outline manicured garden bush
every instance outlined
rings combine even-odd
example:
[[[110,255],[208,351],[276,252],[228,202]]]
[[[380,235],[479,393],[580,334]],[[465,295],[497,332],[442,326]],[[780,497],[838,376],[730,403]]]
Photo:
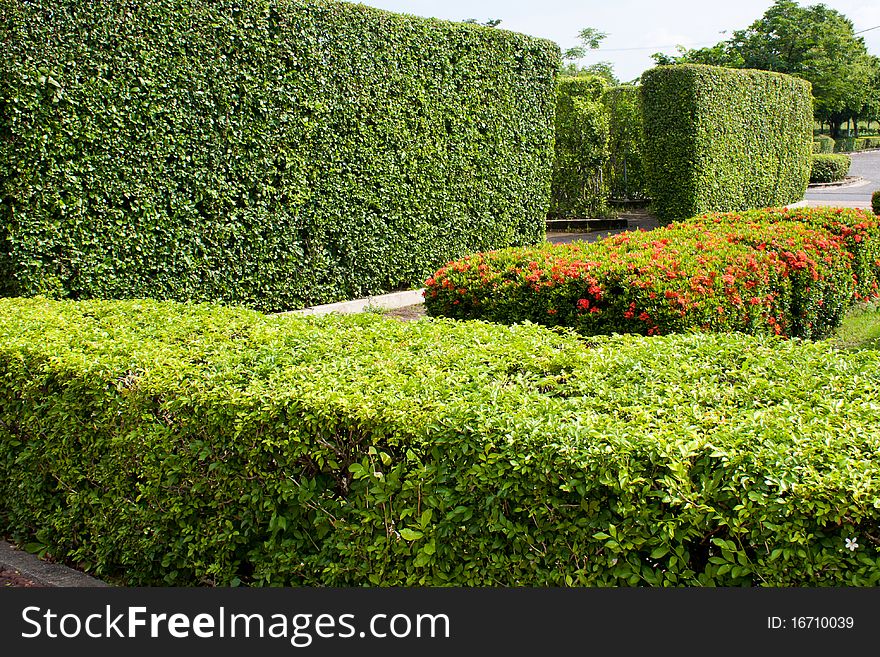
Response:
[[[835,140],[829,136],[823,135],[814,136],[813,140],[814,148],[813,147],[814,153],[833,153],[835,148]]]
[[[555,157],[553,167],[550,205],[548,216],[554,218],[591,218],[607,214],[608,188],[603,176],[603,167],[608,158],[609,122],[608,114],[601,100],[607,85],[603,78],[596,76],[560,78],[557,89],[555,145]]]
[[[876,190],[872,195],[872,209],[875,215],[880,215],[880,190]]]
[[[430,315],[511,323],[529,321],[550,326],[567,326],[589,335],[619,332],[653,335],[692,330],[772,333],[795,337],[821,337],[835,327],[852,301],[877,296],[880,273],[880,231],[876,220],[864,211],[833,208],[797,209],[771,209],[741,213],[709,214],[658,231],[625,233],[593,243],[510,249],[477,254],[446,265],[426,281],[425,304]]]
[[[812,157],[812,163],[810,179],[810,183],[824,183],[837,182],[845,179],[851,165],[851,159],[848,155],[838,154],[814,154]]]
[[[802,199],[809,179],[813,117],[810,84],[795,77],[761,71],[693,65],[658,66],[643,74],[641,87],[645,139],[643,150],[648,192],[655,212],[663,222],[681,220],[708,211],[732,211],[786,204]]]
[[[543,235],[553,153],[554,86],[560,54],[553,43],[502,30],[396,15],[353,3],[316,0],[292,2],[164,0],[78,0],[5,3],[0,38],[4,44],[0,72],[0,294],[26,296],[41,292],[64,297],[143,297],[225,301],[272,311],[360,296],[416,284],[445,260],[476,250],[538,241]]]
[[[155,302],[64,302],[0,299],[0,521],[15,538],[129,584],[460,585],[876,586],[880,581],[877,535],[880,489],[880,356],[873,352],[847,353],[818,344],[734,335],[589,338],[532,326],[505,326],[437,320],[405,324],[374,315],[323,318],[267,317],[245,310]]]
[[[858,146],[857,150],[871,150],[880,148],[880,136],[872,136],[870,137],[860,137],[856,139],[857,145]]]
[[[632,85],[623,85],[610,88],[602,97],[609,116],[609,157],[604,170],[604,175],[611,199],[639,200],[646,198],[645,184],[645,173],[642,161],[642,125],[639,87]]]

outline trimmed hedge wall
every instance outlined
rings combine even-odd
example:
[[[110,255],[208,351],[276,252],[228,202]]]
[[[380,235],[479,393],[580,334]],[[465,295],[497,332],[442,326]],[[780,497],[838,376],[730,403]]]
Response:
[[[426,281],[425,304],[430,315],[511,323],[527,321],[545,325],[570,327],[587,336],[617,332],[655,335],[694,330],[766,334],[814,338],[826,335],[839,324],[846,309],[858,298],[878,295],[877,278],[880,273],[880,226],[865,211],[828,209],[804,213],[805,220],[785,220],[777,214],[756,211],[742,214],[711,215],[653,231],[626,232],[591,244],[579,243],[503,250],[477,254],[447,265]]]
[[[851,166],[851,159],[848,155],[838,154],[813,154],[810,179],[810,183],[827,183],[840,181],[844,180]]]
[[[555,157],[553,167],[550,206],[548,216],[552,218],[588,218],[602,216],[608,213],[607,203],[608,189],[603,174],[603,168],[608,158],[609,118],[601,99],[608,85],[603,78],[596,76],[564,77],[559,79],[557,89],[555,144]]]
[[[642,103],[645,135],[644,158],[649,193],[655,213],[663,221],[681,220],[708,211],[732,211],[786,204],[802,199],[809,179],[813,120],[811,90],[809,83],[794,77],[761,71],[694,65],[657,66],[642,75]]]
[[[630,200],[641,200],[646,198],[645,170],[642,161],[642,121],[640,103],[640,90],[638,86],[630,85],[621,85],[609,89],[602,98],[609,115],[609,158],[605,166],[604,175],[611,199]]]
[[[26,296],[42,292],[65,297],[142,297],[225,301],[267,310],[292,308],[413,286],[445,260],[478,250],[539,241],[543,235],[553,154],[554,84],[560,54],[553,43],[501,30],[397,15],[351,3],[328,0],[258,1],[143,0],[134,7],[125,0],[6,2],[0,37],[5,45],[0,74],[0,294]]]
[[[875,540],[880,492],[880,354],[834,351],[826,345],[718,334],[582,339],[537,327],[430,321],[404,323],[373,315],[322,318],[266,317],[245,310],[153,302],[64,302],[0,299],[0,520],[19,542],[36,542],[57,558],[73,560],[98,575],[128,584],[457,585],[876,586],[880,581],[880,554]]]
[[[848,138],[839,139],[834,143],[834,152],[853,152],[876,149],[880,148],[880,136]]]

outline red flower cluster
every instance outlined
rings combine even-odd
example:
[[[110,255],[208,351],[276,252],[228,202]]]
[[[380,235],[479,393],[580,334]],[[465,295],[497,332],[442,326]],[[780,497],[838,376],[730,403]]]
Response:
[[[633,332],[651,335],[692,330],[737,331],[815,338],[833,328],[852,299],[877,294],[880,273],[880,229],[875,221],[858,212],[821,209],[807,211],[769,210],[743,213],[713,214],[650,232],[628,232],[595,243],[508,249],[475,255],[447,265],[426,281],[426,304],[430,314],[512,323],[521,321],[570,326],[586,334]]]

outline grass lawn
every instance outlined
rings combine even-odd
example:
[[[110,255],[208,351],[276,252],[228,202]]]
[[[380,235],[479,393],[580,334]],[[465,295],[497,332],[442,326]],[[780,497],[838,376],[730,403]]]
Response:
[[[841,326],[837,328],[829,340],[835,347],[852,351],[865,350],[880,350],[880,302],[874,302],[855,307],[847,314]]]

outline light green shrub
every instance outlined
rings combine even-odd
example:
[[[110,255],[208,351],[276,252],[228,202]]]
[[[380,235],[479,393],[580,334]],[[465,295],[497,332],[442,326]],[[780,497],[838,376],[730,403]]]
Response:
[[[404,323],[372,314],[328,318],[266,317],[244,310],[143,301],[83,302],[0,299],[0,519],[8,534],[126,584],[170,584],[596,586],[876,586],[880,580],[880,553],[871,540],[880,519],[874,500],[880,497],[880,355],[837,352],[825,345],[713,334],[582,339],[539,327],[432,321]]]

